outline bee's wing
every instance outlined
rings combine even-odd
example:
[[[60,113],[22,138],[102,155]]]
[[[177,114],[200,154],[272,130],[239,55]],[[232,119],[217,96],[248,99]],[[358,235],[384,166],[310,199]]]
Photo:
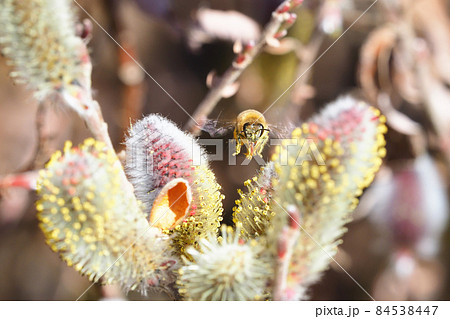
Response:
[[[269,124],[270,135],[275,138],[289,138],[292,132],[295,128],[295,125],[291,123],[286,123],[288,124],[277,124],[275,125]]]
[[[216,137],[223,136],[230,132],[234,127],[234,123],[228,121],[208,120],[210,119],[206,120],[201,130],[206,132],[212,137]]]

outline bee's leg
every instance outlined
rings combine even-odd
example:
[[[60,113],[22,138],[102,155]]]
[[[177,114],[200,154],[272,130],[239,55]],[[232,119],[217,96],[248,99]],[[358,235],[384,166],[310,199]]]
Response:
[[[238,139],[238,141],[236,145],[236,151],[233,155],[233,156],[237,156],[240,152],[241,147],[241,143]]]
[[[257,153],[261,158],[262,156],[262,152],[269,139],[269,135],[265,133],[264,133],[258,141],[256,146],[255,147]]]
[[[236,141],[236,151],[233,155],[233,156],[237,156],[240,152],[241,150],[242,142],[240,134],[236,134],[236,131],[234,134],[234,137]]]

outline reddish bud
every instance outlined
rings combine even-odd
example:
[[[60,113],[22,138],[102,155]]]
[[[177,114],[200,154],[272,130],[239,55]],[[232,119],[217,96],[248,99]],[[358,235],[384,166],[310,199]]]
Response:
[[[280,14],[287,12],[291,9],[291,5],[289,3],[285,3],[285,4],[280,6],[276,11],[279,15]]]
[[[249,52],[251,50],[255,47],[255,42],[253,41],[249,41],[245,46],[244,50],[245,52]]]
[[[274,37],[275,39],[279,39],[285,37],[287,34],[287,30],[284,29],[280,31],[275,34]]]
[[[296,20],[297,19],[297,15],[294,13],[290,13],[288,19],[287,18],[286,23],[290,24],[289,25],[293,24]]]
[[[246,58],[244,54],[238,54],[235,60],[236,65],[237,64],[240,64],[244,62]]]

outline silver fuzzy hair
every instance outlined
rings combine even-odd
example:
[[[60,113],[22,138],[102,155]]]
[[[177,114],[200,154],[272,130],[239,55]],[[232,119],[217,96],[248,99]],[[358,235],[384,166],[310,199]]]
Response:
[[[56,152],[45,169],[41,171],[37,186],[38,194],[40,198],[36,206],[41,228],[51,249],[59,254],[66,263],[96,283],[101,277],[106,284],[119,284],[125,291],[136,290],[144,294],[151,288],[164,289],[174,280],[173,270],[179,267],[179,259],[173,255],[168,236],[162,234],[161,230],[150,226],[140,204],[136,199],[131,189],[122,187],[120,173],[115,166],[118,157],[112,152],[104,152],[104,144],[89,139],[79,146],[73,149],[70,142],[65,144],[64,153]]]
[[[192,165],[197,164],[208,165],[207,157],[205,152],[191,135],[187,134],[182,131],[170,120],[157,114],[152,114],[133,124],[129,131],[126,141],[127,157],[125,169],[129,179],[134,187],[136,196],[145,206],[147,213],[151,210],[154,201],[165,184],[171,180],[180,177],[188,179],[192,171]],[[158,166],[163,166],[163,169],[158,170]]]
[[[261,300],[265,298],[267,285],[272,275],[271,259],[264,246],[256,241],[243,242],[239,236],[239,227],[235,232],[223,225],[221,234],[222,238],[218,240],[212,233],[207,237],[200,240],[198,249],[191,247],[187,250],[192,257],[192,261],[184,257],[185,265],[179,269],[179,277],[177,281],[179,291],[185,300],[210,301],[244,301]]]

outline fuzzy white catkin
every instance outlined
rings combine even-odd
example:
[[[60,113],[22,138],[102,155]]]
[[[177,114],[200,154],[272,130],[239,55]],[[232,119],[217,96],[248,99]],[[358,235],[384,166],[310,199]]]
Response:
[[[127,153],[126,170],[128,176],[134,187],[136,196],[146,207],[147,211],[151,210],[153,202],[162,188],[171,180],[181,177],[186,177],[192,173],[191,167],[195,164],[208,165],[208,160],[204,151],[193,137],[183,132],[171,121],[157,114],[151,114],[133,124],[129,130],[126,140]]]
[[[336,252],[342,236],[346,232],[345,224],[351,220],[351,213],[356,206],[363,189],[369,185],[382,162],[382,158],[385,154],[385,143],[383,134],[386,132],[385,119],[379,111],[363,102],[347,96],[327,105],[321,112],[292,131],[291,140],[286,140],[276,149],[271,162],[275,172],[270,174],[271,182],[267,182],[267,168],[251,180],[244,183],[248,192],[240,192],[240,197],[234,210],[234,222],[242,224],[243,238],[260,238],[267,243],[267,249],[273,253],[275,258],[281,259],[285,252],[280,251],[280,239],[287,243],[290,239],[282,237],[286,228],[297,227],[300,234],[290,249],[292,253],[287,269],[286,286],[279,298],[294,300],[305,298],[308,287],[318,280]],[[292,206],[299,215],[297,221],[293,221],[288,211],[292,211]]]
[[[287,283],[287,294],[293,299],[305,298],[305,288],[317,281],[321,274],[330,264],[330,257],[334,256],[341,241],[340,239],[346,230],[345,226],[351,219],[350,213],[354,210],[358,202],[357,198],[372,181],[382,162],[382,158],[385,154],[385,147],[384,133],[386,132],[385,119],[378,110],[351,97],[343,97],[325,107],[324,110],[292,132],[292,137],[298,139],[298,146],[279,147],[274,156],[275,165],[278,176],[278,186],[275,186],[273,208],[276,213],[275,228],[281,229],[283,225],[290,222],[286,209],[293,204],[300,213],[299,220],[303,228],[293,251]],[[305,161],[300,165],[296,165],[303,143],[307,139],[311,139],[324,162],[322,165],[315,157],[310,161]],[[277,162],[284,151],[288,156],[288,165]]]
[[[181,294],[188,300],[215,301],[232,301],[259,300],[263,298],[266,291],[267,284],[272,274],[271,264],[263,247],[255,241],[244,242],[239,239],[239,229],[236,234],[230,227],[222,226],[222,238],[218,239],[212,236],[200,240],[199,249],[189,248],[188,251],[193,261],[185,259],[185,265],[179,271],[179,278],[177,282]]]
[[[54,93],[65,93],[64,91],[76,91],[85,90],[89,97],[91,84],[90,80],[91,66],[88,53],[84,43],[76,34],[73,4],[72,0],[2,0],[0,7],[0,43],[2,50],[13,70],[10,75],[20,81],[27,83],[31,89],[35,91],[36,98],[40,100]]]
[[[105,144],[89,139],[77,148],[71,148],[70,142],[66,146],[63,153],[59,152],[55,153],[38,181],[38,194],[40,198],[36,205],[41,228],[50,247],[61,256],[64,261],[81,273],[88,276],[91,281],[96,281],[102,277],[105,283],[119,284],[126,290],[139,290],[144,294],[149,286],[163,287],[173,280],[173,269],[168,269],[178,265],[177,258],[173,256],[169,238],[158,229],[151,226],[131,190],[121,187],[119,171],[115,165],[117,161],[115,154],[105,151]]]
[[[126,140],[127,154],[126,172],[135,190],[136,197],[145,204],[145,214],[150,215],[155,200],[165,185],[174,179],[181,178],[187,181],[192,192],[192,201],[186,218],[172,229],[164,229],[167,233],[172,235],[173,244],[180,253],[185,254],[185,248],[192,245],[197,246],[199,239],[207,236],[211,233],[216,233],[222,219],[222,202],[223,196],[220,192],[220,186],[217,182],[213,173],[209,168],[206,154],[203,149],[192,136],[183,132],[171,120],[156,114],[151,114],[132,125]]]

